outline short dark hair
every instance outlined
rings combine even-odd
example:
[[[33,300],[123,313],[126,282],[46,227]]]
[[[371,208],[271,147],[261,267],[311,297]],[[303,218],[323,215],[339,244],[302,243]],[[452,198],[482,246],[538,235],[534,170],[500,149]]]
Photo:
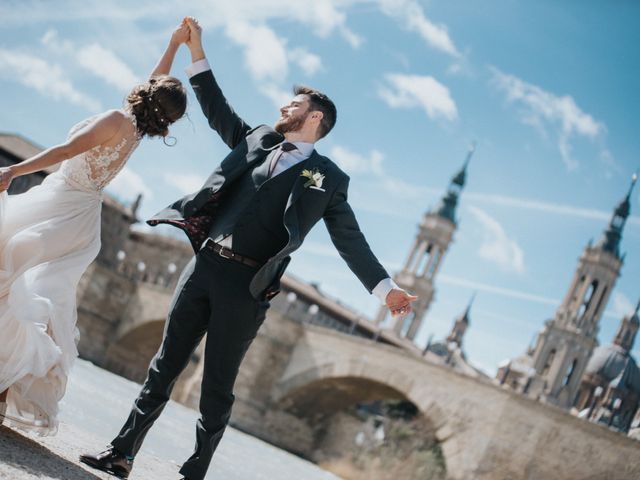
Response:
[[[310,110],[315,111],[319,111],[323,113],[323,117],[319,126],[318,129],[319,138],[322,138],[330,132],[336,123],[337,115],[337,110],[332,100],[325,94],[315,89],[302,85],[295,85],[293,89],[294,95],[305,95],[309,97],[310,101]]]

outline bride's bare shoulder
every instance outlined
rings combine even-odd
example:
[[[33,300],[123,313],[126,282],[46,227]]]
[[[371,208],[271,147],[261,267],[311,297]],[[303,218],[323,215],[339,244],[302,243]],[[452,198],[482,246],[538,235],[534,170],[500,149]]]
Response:
[[[131,121],[127,114],[121,110],[113,109],[104,112],[98,116],[95,123],[101,129],[114,135],[121,131],[126,131],[127,127],[131,126]]]
[[[107,123],[107,122],[115,126],[121,126],[128,121],[127,115],[121,110],[115,109],[106,111],[100,115],[101,119]]]

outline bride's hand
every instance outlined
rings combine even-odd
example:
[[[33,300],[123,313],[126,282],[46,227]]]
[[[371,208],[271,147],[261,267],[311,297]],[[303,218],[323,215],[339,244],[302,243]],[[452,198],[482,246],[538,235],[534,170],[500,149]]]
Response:
[[[183,21],[173,32],[171,38],[171,43],[176,44],[174,45],[179,45],[183,43],[188,43],[190,35],[190,30],[185,21]]]
[[[14,177],[14,174],[11,167],[0,168],[0,193],[6,191],[9,187]]]

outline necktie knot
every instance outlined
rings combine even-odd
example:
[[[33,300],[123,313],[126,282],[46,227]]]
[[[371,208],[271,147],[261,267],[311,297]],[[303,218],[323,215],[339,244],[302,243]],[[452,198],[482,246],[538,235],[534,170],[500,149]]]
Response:
[[[271,177],[273,174],[280,159],[284,154],[298,148],[295,145],[289,142],[282,142],[279,146],[271,160],[268,172],[268,176]]]
[[[285,152],[289,152],[296,149],[298,148],[292,143],[288,142],[284,142],[280,145],[280,149]]]

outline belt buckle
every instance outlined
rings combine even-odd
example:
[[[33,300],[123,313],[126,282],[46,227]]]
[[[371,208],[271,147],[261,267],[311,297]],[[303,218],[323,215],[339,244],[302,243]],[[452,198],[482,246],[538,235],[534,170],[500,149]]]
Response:
[[[226,259],[232,259],[234,255],[232,251],[231,253],[232,254],[228,256],[223,253],[226,249],[227,251],[226,247],[222,246],[220,246],[218,253],[219,256]]]

